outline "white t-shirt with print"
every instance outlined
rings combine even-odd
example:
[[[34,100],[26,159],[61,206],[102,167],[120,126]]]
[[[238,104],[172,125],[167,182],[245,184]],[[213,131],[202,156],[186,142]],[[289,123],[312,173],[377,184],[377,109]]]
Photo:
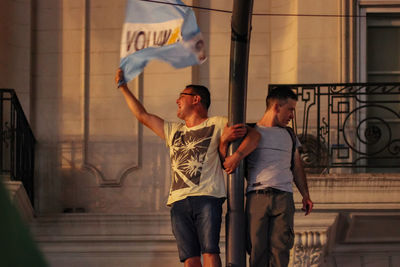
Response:
[[[170,148],[171,170],[172,178],[169,196],[167,203],[169,205],[176,201],[184,199],[189,196],[212,196],[220,198],[226,197],[224,178],[221,162],[219,156],[219,142],[224,128],[227,123],[227,118],[218,116],[209,118],[202,123],[193,127],[187,127],[184,123],[164,122],[164,129],[166,144]]]

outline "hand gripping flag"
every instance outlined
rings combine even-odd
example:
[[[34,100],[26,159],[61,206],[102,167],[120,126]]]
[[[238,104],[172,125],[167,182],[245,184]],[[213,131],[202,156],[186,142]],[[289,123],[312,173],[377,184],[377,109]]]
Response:
[[[123,27],[120,56],[121,56],[120,67],[124,73],[125,82],[128,82],[141,73],[149,61],[153,59],[158,59],[167,62],[176,68],[181,68],[197,64],[203,63],[206,58],[204,50],[204,42],[200,31],[197,25],[195,16],[192,9],[184,5],[181,0],[161,0],[157,1],[127,0],[126,17]]]

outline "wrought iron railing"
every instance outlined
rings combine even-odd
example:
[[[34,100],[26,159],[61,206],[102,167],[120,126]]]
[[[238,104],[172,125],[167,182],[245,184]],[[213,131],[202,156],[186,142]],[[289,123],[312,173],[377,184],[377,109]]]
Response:
[[[0,150],[0,171],[3,176],[9,177],[10,180],[18,181],[22,182],[32,204],[34,204],[34,186],[33,182],[34,162],[34,151],[35,139],[29,124],[14,90],[10,89],[0,89],[0,131],[1,135]]]
[[[351,168],[351,172],[400,172],[400,83],[351,83],[349,84],[294,84],[288,85],[295,90],[299,97],[294,125],[299,138],[303,145],[303,159],[308,172],[318,173],[332,171],[332,168]],[[277,85],[270,84],[270,89]]]

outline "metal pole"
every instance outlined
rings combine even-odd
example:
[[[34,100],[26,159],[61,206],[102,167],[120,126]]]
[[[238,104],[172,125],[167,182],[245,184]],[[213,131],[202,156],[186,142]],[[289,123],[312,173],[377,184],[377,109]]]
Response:
[[[251,25],[251,14],[253,6],[253,0],[234,0],[232,19],[232,26],[230,64],[229,97],[229,124],[244,123],[245,121],[247,90],[247,75]],[[227,188],[228,198],[228,203],[226,219],[226,266],[233,267],[246,267],[246,261],[245,240],[246,242],[245,227],[244,202],[244,173],[243,164],[241,164],[234,173],[228,176]],[[240,140],[232,143],[228,152],[230,156],[237,149],[240,144]]]

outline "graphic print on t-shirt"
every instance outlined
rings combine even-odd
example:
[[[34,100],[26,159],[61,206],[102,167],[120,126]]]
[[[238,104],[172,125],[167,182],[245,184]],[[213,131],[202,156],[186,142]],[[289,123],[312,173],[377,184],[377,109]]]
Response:
[[[214,131],[215,125],[203,128],[199,130],[188,131],[185,133],[181,131],[176,132],[172,140],[173,155],[171,158],[172,175],[173,179],[172,184],[172,191],[192,186],[199,185],[203,163]]]

